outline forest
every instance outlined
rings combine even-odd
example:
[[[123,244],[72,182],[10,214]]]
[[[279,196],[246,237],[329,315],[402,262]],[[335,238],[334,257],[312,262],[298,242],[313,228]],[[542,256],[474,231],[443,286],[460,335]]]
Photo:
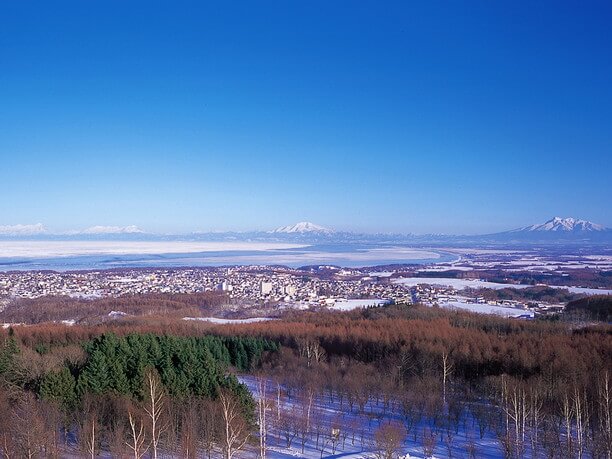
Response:
[[[188,294],[157,294],[127,295],[119,297],[106,297],[91,299],[76,298],[65,296],[46,296],[34,299],[18,298],[12,300],[9,306],[0,311],[0,320],[7,323],[24,323],[31,324],[58,321],[70,318],[78,322],[93,324],[108,320],[111,311],[120,311],[125,314],[134,316],[151,315],[160,315],[179,318],[187,316],[198,315],[204,312],[211,314],[219,312],[229,301],[225,294],[217,292],[204,292]]]
[[[104,452],[115,457],[266,457],[276,448],[312,449],[321,457],[360,446],[380,457],[396,457],[405,447],[418,444],[423,456],[481,457],[483,445],[492,441],[500,457],[609,457],[612,453],[612,396],[609,377],[612,370],[612,329],[605,324],[576,327],[569,323],[541,320],[523,321],[415,305],[394,305],[347,312],[295,312],[273,321],[234,325],[214,325],[151,317],[127,319],[92,325],[43,324],[14,327],[3,332],[0,360],[2,420],[0,424],[0,448],[6,457],[61,457],[67,452],[93,458]],[[332,405],[337,415],[328,417]]]
[[[580,315],[584,316],[590,320],[595,320],[610,323],[612,320],[612,295],[597,295],[575,300],[568,303],[564,311],[565,314],[570,316],[575,315]]]
[[[414,274],[417,277],[443,277],[465,279],[480,279],[492,282],[531,285],[535,286],[539,284],[565,286],[574,286],[579,285],[584,287],[597,288],[609,288],[612,275],[612,271],[601,270],[589,268],[584,269],[569,269],[563,273],[550,272],[542,273],[526,270],[514,271],[510,271],[503,269],[487,269],[475,271],[466,271],[452,270],[440,273],[424,270]]]
[[[464,292],[472,297],[481,297],[487,300],[495,300],[493,301],[506,300],[521,301],[527,303],[533,302],[538,303],[542,302],[553,304],[565,304],[571,301],[577,300],[585,296],[581,294],[570,293],[567,289],[556,288],[545,286],[535,286],[520,289],[514,288],[490,289],[486,288],[476,289],[469,288]]]
[[[230,366],[240,371],[249,371],[265,352],[276,352],[279,346],[265,339],[243,337],[195,336],[187,337],[132,333],[122,336],[105,333],[77,345],[40,340],[31,348],[20,343],[14,330],[10,328],[0,347],[0,401],[3,415],[0,424],[3,457],[61,457],[70,445],[70,437],[75,436],[79,451],[90,458],[105,450],[119,457],[127,454],[133,457],[142,457],[148,450],[155,457],[172,444],[177,444],[177,429],[184,428],[184,422],[172,418],[196,406],[202,406],[195,414],[210,416],[201,421],[209,424],[207,436],[222,436],[223,427],[220,423],[223,416],[227,428],[242,432],[235,440],[225,435],[225,455],[231,454],[234,448],[233,442],[243,440],[253,419],[254,404],[250,392],[227,370]],[[215,412],[226,413],[222,416],[209,417]],[[169,429],[170,424],[174,429],[174,437]]]

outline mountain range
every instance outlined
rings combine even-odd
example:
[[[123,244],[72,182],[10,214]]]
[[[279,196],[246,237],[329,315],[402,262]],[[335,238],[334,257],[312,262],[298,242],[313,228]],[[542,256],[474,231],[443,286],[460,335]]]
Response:
[[[501,232],[481,235],[401,234],[372,234],[338,231],[310,222],[304,221],[267,231],[239,232],[211,232],[171,235],[150,234],[133,225],[123,227],[115,226],[95,226],[82,230],[56,234],[49,232],[42,224],[24,225],[0,226],[0,239],[41,239],[64,240],[84,239],[171,240],[209,240],[213,241],[234,240],[272,240],[308,243],[394,243],[471,245],[494,244],[520,244],[585,243],[608,244],[612,243],[612,229],[589,221],[573,218],[555,217],[545,222]]]
[[[466,240],[500,242],[526,242],[579,241],[603,240],[612,239],[612,229],[603,226],[589,221],[570,217],[566,218],[555,217],[545,222],[502,232],[489,234],[468,236],[431,234],[421,235],[389,235],[381,234],[369,235],[374,238],[403,238],[415,240],[449,241]],[[301,222],[294,225],[280,227],[269,233],[277,235],[296,235],[340,239],[358,235],[354,233],[339,232],[310,222]]]

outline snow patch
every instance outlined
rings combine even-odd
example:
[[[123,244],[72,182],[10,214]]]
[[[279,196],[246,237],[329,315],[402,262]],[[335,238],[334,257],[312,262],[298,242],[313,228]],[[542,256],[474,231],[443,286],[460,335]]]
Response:
[[[336,301],[332,304],[328,306],[328,309],[342,311],[347,311],[374,306],[380,306],[389,303],[389,300],[381,299],[343,299]]]
[[[451,309],[459,309],[466,310],[477,313],[500,315],[506,317],[527,317],[534,318],[534,312],[527,310],[515,308],[504,307],[486,304],[456,301],[449,301],[447,302],[438,303],[440,307]]]
[[[123,317],[128,315],[127,313],[120,311],[112,311],[108,313],[108,316],[114,318],[119,317]]]
[[[254,323],[275,320],[277,320],[272,318],[260,317],[244,319],[228,319],[209,317],[186,317],[182,320],[195,321],[203,321],[212,323],[217,324],[237,324]]]

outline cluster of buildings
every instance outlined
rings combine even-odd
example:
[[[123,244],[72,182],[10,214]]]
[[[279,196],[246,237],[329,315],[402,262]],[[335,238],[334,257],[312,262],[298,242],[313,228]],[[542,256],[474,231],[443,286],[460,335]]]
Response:
[[[398,276],[409,272],[371,272],[366,269],[343,269],[326,266],[316,267],[312,269],[294,269],[283,267],[257,266],[240,266],[234,267],[181,268],[171,269],[154,268],[66,272],[32,271],[0,273],[0,311],[11,298],[36,298],[46,296],[63,296],[87,298],[110,297],[145,294],[185,294],[205,292],[221,292],[227,296],[228,302],[237,305],[293,307],[301,308],[320,307],[340,309],[349,309],[369,304],[394,303],[458,306],[478,311],[481,304],[486,309],[511,308],[510,312],[521,310],[542,314],[558,312],[564,305],[532,304],[510,300],[490,300],[480,297],[470,297],[468,291],[458,290],[450,286],[421,284],[409,287],[396,281]]]
[[[464,307],[473,311],[478,311],[478,306],[498,308],[499,311],[508,310],[528,310],[531,316],[535,313],[541,315],[557,313],[563,310],[564,304],[549,304],[532,302],[518,301],[507,299],[493,300],[478,296],[472,297],[465,291],[459,291],[453,287],[438,285],[420,284],[410,288],[413,302],[428,305],[467,305],[472,307]]]
[[[64,296],[90,298],[142,294],[173,294],[215,291],[223,292],[232,300],[254,303],[278,303],[311,306],[319,304],[328,306],[346,299],[369,298],[399,302],[412,302],[411,292],[405,287],[388,282],[388,278],[375,276],[358,270],[346,270],[330,268],[315,271],[295,270],[288,268],[275,268],[267,266],[167,269],[137,269],[67,272],[39,272],[33,271],[0,273],[0,298],[35,298],[45,296]]]

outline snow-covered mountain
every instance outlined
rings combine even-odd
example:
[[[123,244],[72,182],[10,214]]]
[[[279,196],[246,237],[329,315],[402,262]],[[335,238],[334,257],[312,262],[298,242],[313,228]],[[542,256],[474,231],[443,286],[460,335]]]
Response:
[[[144,233],[144,231],[134,225],[129,225],[124,227],[116,226],[103,226],[99,225],[90,227],[80,232],[80,234],[96,235],[97,234],[137,234]]]
[[[47,231],[44,225],[40,223],[35,224],[27,224],[5,225],[0,225],[0,235],[9,236],[28,236],[45,234]]]
[[[281,234],[308,234],[306,233],[315,234],[330,234],[334,232],[334,231],[328,228],[309,222],[300,222],[293,225],[285,226],[280,227],[270,232],[272,233]]]
[[[588,221],[569,217],[568,218],[555,217],[542,224],[537,224],[513,230],[513,232],[532,232],[536,231],[565,232],[582,232],[605,231],[607,230],[604,226]]]
[[[480,236],[475,238],[477,240],[500,243],[609,243],[612,239],[612,229],[603,226],[589,221],[569,217],[567,218],[555,217],[545,222],[523,227],[504,232]]]
[[[55,233],[46,229],[42,224],[26,225],[0,225],[0,240],[90,240],[161,241],[181,240],[198,241],[260,241],[293,242],[304,244],[400,244],[462,246],[481,246],[485,244],[519,245],[540,244],[603,244],[612,245],[612,229],[581,219],[555,217],[545,222],[493,234],[473,235],[428,234],[424,235],[406,234],[378,234],[337,231],[309,222],[300,222],[293,225],[283,226],[271,231],[230,232],[208,232],[184,234],[162,234],[145,232],[135,225],[123,226],[93,226],[87,229],[60,233]]]

